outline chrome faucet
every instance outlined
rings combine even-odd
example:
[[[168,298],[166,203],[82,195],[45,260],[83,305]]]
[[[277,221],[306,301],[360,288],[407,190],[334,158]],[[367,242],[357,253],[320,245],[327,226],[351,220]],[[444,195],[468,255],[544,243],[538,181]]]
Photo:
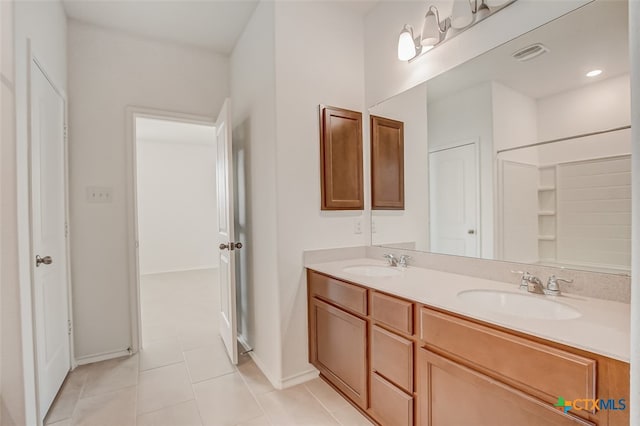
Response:
[[[388,253],[383,256],[388,261],[388,265],[394,267],[398,266],[398,261],[399,259],[393,254]]]
[[[525,271],[510,271],[513,273],[521,274],[521,279],[519,289],[521,290],[525,290],[531,293],[542,294],[544,293],[544,287],[541,280],[537,277]]]
[[[551,275],[548,280],[546,289],[544,290],[544,294],[553,296],[557,296],[561,294],[560,287],[558,281],[569,283],[573,283],[573,279],[570,280],[562,278],[556,277],[555,275]]]
[[[400,255],[398,262],[398,266],[404,268],[406,268],[408,265],[408,261],[413,258],[412,257],[407,255],[402,254],[404,255]]]

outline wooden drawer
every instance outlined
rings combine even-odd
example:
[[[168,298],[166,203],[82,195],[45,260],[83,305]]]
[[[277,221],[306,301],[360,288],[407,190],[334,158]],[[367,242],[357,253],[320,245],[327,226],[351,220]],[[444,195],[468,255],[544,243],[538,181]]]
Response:
[[[413,397],[408,395],[376,373],[372,373],[370,385],[371,399],[370,409],[373,415],[380,424],[387,426],[406,426],[413,425]]]
[[[382,323],[401,332],[409,335],[413,335],[413,303],[377,292],[372,292],[371,299],[371,315],[374,320]]]
[[[409,393],[413,393],[413,342],[377,326],[373,326],[371,336],[371,365],[372,371],[377,373]]]
[[[596,361],[500,331],[469,321],[422,307],[420,313],[420,338],[428,345],[453,355],[472,367],[517,383],[517,387],[528,392],[533,391],[544,400],[552,403],[557,402],[558,396],[577,396],[588,399],[595,398],[596,382]]]
[[[340,281],[324,275],[308,270],[308,282],[311,295],[325,300],[358,314],[365,316],[367,315],[367,290],[363,288],[344,282]]]
[[[425,426],[458,425],[493,426],[595,426],[592,422],[566,414],[551,405],[538,400],[522,392],[455,362],[420,348],[418,355],[418,364],[419,424]]]

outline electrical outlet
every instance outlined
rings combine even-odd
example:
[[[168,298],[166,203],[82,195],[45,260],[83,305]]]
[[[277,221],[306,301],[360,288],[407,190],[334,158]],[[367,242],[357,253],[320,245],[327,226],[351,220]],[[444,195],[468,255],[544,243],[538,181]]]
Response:
[[[360,220],[359,218],[355,220],[354,225],[354,234],[362,234],[362,230],[361,219]]]
[[[87,202],[92,203],[111,203],[113,196],[113,191],[111,187],[86,187],[86,196]]]

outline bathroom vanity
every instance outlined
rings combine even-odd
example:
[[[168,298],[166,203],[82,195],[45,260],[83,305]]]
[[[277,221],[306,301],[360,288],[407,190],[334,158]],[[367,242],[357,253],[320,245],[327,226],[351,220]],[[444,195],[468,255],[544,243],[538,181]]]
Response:
[[[628,305],[568,295],[558,297],[534,296],[518,291],[515,285],[420,268],[390,268],[373,259],[355,259],[307,265],[309,340],[309,358],[324,379],[371,419],[382,425],[491,425],[629,425],[628,409],[622,409],[620,398],[628,405],[629,387]],[[515,303],[520,312],[505,314],[503,309],[494,309],[488,294],[506,295],[507,305]],[[615,400],[606,410],[595,410],[591,400]],[[580,400],[566,413],[558,406],[559,398],[569,401]],[[526,312],[529,301],[543,307]],[[463,296],[480,291],[480,298]],[[536,317],[541,313],[548,318]]]

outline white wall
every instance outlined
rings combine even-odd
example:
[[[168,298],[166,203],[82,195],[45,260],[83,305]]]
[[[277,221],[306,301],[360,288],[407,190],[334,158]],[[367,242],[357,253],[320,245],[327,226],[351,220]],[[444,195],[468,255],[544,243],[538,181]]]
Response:
[[[364,34],[362,17],[347,5],[336,2],[276,2],[275,14],[277,140],[277,181],[278,265],[280,292],[280,324],[282,331],[282,379],[292,384],[301,373],[315,371],[307,362],[306,280],[302,263],[302,250],[364,245],[370,242],[368,221],[361,211],[321,212],[320,207],[320,165],[318,104],[326,104],[364,112]],[[362,234],[354,234],[354,223],[357,219],[362,221]],[[365,205],[369,204],[369,184],[366,178],[365,191]],[[366,148],[364,174],[368,176],[368,150]],[[368,132],[364,132],[363,144],[368,147]]]
[[[15,340],[16,346],[10,355],[10,360],[22,356],[24,360],[23,369],[25,413],[15,413],[19,420],[23,414],[25,424],[36,424],[34,357],[30,283],[31,259],[28,217],[29,213],[27,132],[28,128],[27,113],[28,92],[27,69],[29,62],[26,40],[31,39],[33,53],[58,89],[64,92],[67,90],[67,54],[66,37],[67,27],[66,18],[62,5],[59,1],[16,2],[14,6],[16,132],[17,214],[18,246],[18,258],[12,260],[19,265],[20,283],[20,309],[14,308],[20,315],[20,321],[13,323],[22,326],[22,353],[19,348],[19,340]],[[20,365],[16,360],[14,375],[16,388],[15,401],[19,406],[20,376]]]
[[[631,86],[632,145],[633,149],[632,160],[632,196],[633,200],[632,211],[636,212],[640,211],[640,1],[629,1],[630,48]],[[632,252],[633,256],[632,271],[631,316],[631,340],[630,349],[631,359],[630,426],[640,426],[640,290],[640,255],[640,214],[632,214]]]
[[[13,25],[13,1],[0,2],[0,171],[0,345],[0,425],[18,425],[24,423],[24,388],[22,376],[23,371],[20,329],[20,303],[17,254],[16,175],[16,160],[15,119]]]
[[[427,251],[429,247],[429,194],[428,171],[427,88],[426,84],[422,84],[372,107],[369,110],[370,114],[398,120],[404,122],[404,163],[405,185],[405,209],[401,211],[393,210],[372,210],[372,231],[372,244],[377,245],[412,242],[415,249]]]
[[[430,150],[456,143],[477,140],[479,144],[480,160],[480,188],[481,258],[493,259],[494,249],[494,170],[493,127],[492,82],[487,82],[428,103],[427,115],[429,120],[428,137]]]
[[[281,336],[280,331],[277,265],[276,192],[276,131],[274,2],[260,2],[235,47],[230,59],[233,127],[233,141],[237,188],[236,195],[238,220],[236,224],[236,237],[246,245],[238,253],[240,257],[237,285],[238,290],[239,332],[241,339],[254,349],[252,355],[261,369],[274,384],[281,379]]]
[[[592,132],[627,126],[631,123],[630,106],[630,76],[626,74],[594,82],[583,87],[544,98],[538,100],[538,140],[545,141]]]
[[[127,224],[133,211],[126,206],[126,106],[136,106],[185,113],[215,118],[229,90],[228,59],[208,51],[170,43],[153,41],[70,21],[68,43],[69,54],[70,172],[72,274],[74,295],[75,345],[77,359],[119,352],[131,346],[130,277],[127,251],[129,238]],[[90,204],[85,200],[86,186],[103,186],[113,188],[113,202],[106,204]]]
[[[140,274],[147,274],[218,267],[217,243],[216,157],[215,128],[209,127],[210,138],[207,144],[189,139],[188,133],[173,141],[137,140],[137,181],[139,252]]]
[[[402,1],[384,0],[379,2],[365,18],[365,51],[366,105],[372,105],[404,91],[499,45],[531,30],[580,6],[586,4],[589,0],[573,0],[545,2],[542,8],[539,0],[520,0],[492,17],[487,21],[479,24],[434,49],[411,63],[397,61],[397,42],[399,33],[404,24],[412,24],[417,34],[420,30],[425,13],[429,4],[417,1]],[[438,0],[434,2],[446,17],[451,9],[451,1]]]

